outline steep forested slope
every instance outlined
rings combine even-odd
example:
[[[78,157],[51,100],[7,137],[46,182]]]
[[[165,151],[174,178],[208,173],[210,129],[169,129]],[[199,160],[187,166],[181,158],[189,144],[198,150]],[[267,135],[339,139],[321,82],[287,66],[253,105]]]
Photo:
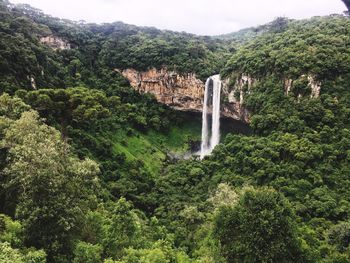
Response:
[[[226,40],[127,25],[120,22],[100,25],[80,23],[54,18],[26,5],[12,6],[6,1],[0,1],[0,14],[0,202],[0,218],[0,261],[9,262],[165,262],[349,262],[350,210],[349,187],[350,165],[350,91],[350,22],[348,17],[339,16],[321,17],[299,21],[278,19],[267,25],[222,37]],[[184,73],[194,72],[202,79],[220,71],[231,86],[243,74],[255,80],[252,86],[243,88],[244,106],[250,110],[253,135],[249,136],[231,134],[204,160],[176,160],[173,156],[185,151],[199,138],[200,124],[187,114],[180,114],[157,103],[152,96],[139,94],[130,88],[129,83],[114,69],[135,68],[140,70],[165,67]],[[55,36],[65,48],[54,49],[42,41],[42,37]]]
[[[2,88],[11,91],[16,86],[29,88],[33,77],[38,87],[56,87],[84,85],[107,89],[110,85],[122,81],[118,73],[114,72],[113,69],[133,68],[143,70],[152,67],[159,68],[165,66],[180,72],[194,72],[204,79],[208,76],[218,72],[224,64],[228,54],[226,41],[213,40],[208,37],[198,37],[190,34],[159,30],[154,28],[143,28],[124,24],[120,22],[99,25],[93,24],[81,24],[67,20],[62,20],[45,15],[40,11],[25,5],[13,6],[3,1],[1,1],[1,60]],[[40,42],[40,38],[51,35],[56,36],[69,43],[72,49],[67,49],[57,53]]]
[[[161,205],[157,211],[177,234],[179,244],[190,247],[199,253],[212,249],[213,243],[201,242],[203,231],[209,240],[215,235],[219,240],[218,251],[230,262],[348,262],[348,244],[346,240],[348,235],[350,206],[349,191],[350,161],[349,157],[350,143],[350,92],[349,88],[350,78],[350,19],[344,15],[289,22],[280,32],[268,32],[244,45],[232,56],[223,70],[223,75],[230,78],[231,84],[243,74],[255,79],[253,86],[243,88],[244,104],[251,112],[251,125],[256,135],[249,137],[240,135],[228,136],[223,144],[219,145],[211,156],[202,161],[186,161],[170,166],[158,182]],[[219,185],[223,201],[232,196],[238,205],[225,207],[214,213],[214,220],[206,214],[212,210],[210,194]],[[289,204],[281,205],[279,197],[271,197],[270,189],[275,189],[289,199]],[[320,87],[320,95],[312,94],[311,75]],[[258,188],[245,190],[238,197],[228,185],[235,187],[236,191],[248,185]],[[181,215],[190,208],[191,212],[192,225]],[[278,235],[279,231],[290,232],[288,241]],[[282,230],[282,226],[288,226],[291,221],[296,222],[292,229]],[[214,259],[217,251],[208,252]],[[186,237],[191,237],[192,241],[188,244]],[[208,220],[214,222],[208,226]],[[298,241],[294,240],[296,234]],[[281,246],[288,243],[287,247]]]
[[[252,91],[244,90],[247,96],[246,105],[256,115],[252,120],[251,124],[273,130],[279,125],[278,130],[289,131],[287,127],[281,127],[284,123],[291,122],[289,115],[299,116],[304,122],[297,125],[290,125],[290,129],[304,129],[305,123],[307,127],[321,125],[321,115],[318,120],[305,119],[307,115],[299,111],[306,107],[298,102],[302,99],[305,104],[312,104],[321,103],[324,108],[326,103],[308,99],[316,94],[313,85],[309,85],[311,77],[315,86],[320,86],[321,101],[327,100],[329,104],[333,100],[337,105],[336,109],[349,108],[348,86],[350,69],[350,52],[349,21],[348,17],[336,16],[326,18],[316,18],[309,20],[291,22],[283,32],[264,35],[249,43],[233,55],[223,70],[223,75],[230,76],[232,81],[241,74],[246,74],[258,80],[256,87]],[[341,123],[347,123],[347,116],[337,112],[333,112],[335,119],[342,118]],[[266,115],[271,117],[270,123],[256,123],[261,115],[265,116],[262,121],[269,121]],[[329,120],[328,125],[335,125],[337,121]],[[287,92],[289,96],[284,96]]]
[[[279,17],[269,23],[255,27],[246,28],[239,30],[239,31],[221,35],[215,36],[212,38],[224,39],[232,41],[237,45],[238,44],[244,44],[249,41],[257,37],[267,33],[274,33],[283,31],[288,24],[288,23],[292,21],[292,20],[285,17]]]
[[[145,253],[158,253],[158,247],[173,250],[171,238],[163,243],[154,243],[168,236],[165,231],[158,230],[155,221],[148,237],[145,233],[149,220],[143,213],[151,214],[157,204],[152,192],[155,178],[165,163],[173,160],[166,153],[186,152],[190,142],[198,139],[199,127],[185,116],[157,103],[153,97],[136,93],[118,72],[114,71],[114,65],[108,65],[104,60],[112,56],[109,45],[119,41],[127,43],[130,37],[139,38],[143,41],[133,46],[136,52],[145,38],[150,44],[144,49],[145,55],[157,44],[157,39],[151,42],[155,35],[176,49],[176,54],[185,56],[168,64],[156,63],[158,54],[150,53],[143,67],[178,66],[180,71],[189,52],[184,46],[184,53],[179,53],[176,45],[192,41],[206,44],[205,39],[189,35],[135,27],[119,23],[101,26],[95,25],[83,25],[50,17],[28,6],[14,6],[5,1],[1,1],[0,49],[1,63],[0,91],[12,94],[13,98],[5,94],[1,97],[1,176],[0,211],[21,221],[12,222],[7,217],[1,218],[1,253],[5,261],[14,258],[20,262],[27,260],[32,256],[34,260],[44,260],[46,254],[49,262],[71,262],[74,257],[82,262],[104,258],[121,258],[124,249],[130,246],[145,249]],[[70,48],[56,50],[40,41],[42,37],[54,36],[69,44]],[[75,158],[84,159],[88,157],[99,162],[99,169],[95,162],[73,163],[63,168],[63,163]],[[11,165],[27,170],[25,189],[18,170],[10,172]],[[94,175],[95,188],[73,179],[81,179],[87,183],[89,174]],[[195,62],[206,61],[209,50],[206,46],[205,53],[201,53]],[[123,50],[117,56],[129,56],[132,50]],[[12,131],[18,135],[6,141],[6,134]],[[167,53],[165,62],[173,60],[172,54]],[[26,159],[16,162],[15,155],[20,159],[30,152]],[[34,247],[46,249],[37,251],[25,247]],[[65,202],[74,202],[77,206],[70,206]],[[120,200],[120,206],[115,202],[122,197],[128,198]],[[136,66],[135,62],[126,66]],[[202,66],[198,70],[208,70]],[[45,151],[45,143],[50,148]],[[157,52],[163,51],[157,46]],[[126,231],[123,237],[120,231]],[[134,206],[141,210],[134,210]]]

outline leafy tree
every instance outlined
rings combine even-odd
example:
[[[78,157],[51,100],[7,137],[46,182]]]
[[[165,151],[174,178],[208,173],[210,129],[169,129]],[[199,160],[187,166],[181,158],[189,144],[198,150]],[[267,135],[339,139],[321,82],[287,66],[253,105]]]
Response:
[[[19,221],[14,221],[7,216],[0,214],[0,262],[21,262],[25,263],[29,262],[40,263],[46,263],[46,253],[42,250],[36,250],[32,248],[29,249],[24,247],[23,240],[23,227]]]
[[[79,242],[76,246],[74,252],[74,257],[73,262],[76,263],[100,263],[102,260],[101,253],[102,255],[102,247],[99,245],[95,245],[83,242]]]
[[[257,190],[253,189],[247,189],[240,198],[236,206],[232,207],[226,206],[221,207],[214,219],[214,235],[219,239],[223,255],[227,258],[228,262],[305,262],[300,253],[300,244],[296,235],[296,226],[294,222],[295,218],[291,206],[283,196],[275,191],[268,189]]]
[[[89,159],[81,161],[74,158],[69,152],[69,148],[62,140],[58,131],[42,123],[35,111],[22,113],[21,118],[17,120],[6,130],[5,137],[2,142],[2,146],[8,151],[8,164],[4,171],[7,178],[6,187],[7,191],[18,193],[17,217],[24,221],[25,229],[26,244],[47,250],[51,259],[59,253],[67,253],[71,247],[71,242],[78,233],[85,213],[94,199],[94,189],[97,181],[98,165]]]
[[[330,244],[335,245],[337,249],[341,252],[343,252],[349,247],[350,241],[350,228],[349,223],[345,222],[343,222],[333,226],[329,231],[328,237],[329,241]]]
[[[22,263],[24,262],[23,257],[20,252],[16,249],[10,248],[12,247],[8,244],[10,243],[0,243],[0,261],[3,262],[7,262]]]
[[[0,216],[0,261],[44,262],[47,253],[49,262],[213,262],[349,262],[348,221],[350,212],[349,183],[350,138],[349,85],[350,81],[349,18],[339,15],[296,21],[280,17],[268,24],[224,36],[206,37],[127,25],[120,22],[98,25],[53,18],[28,5],[15,5],[0,0],[0,92],[9,92],[0,97],[0,211],[7,216]],[[233,82],[243,73],[257,79],[252,87],[243,89],[244,105],[251,113],[252,136],[230,135],[204,160],[192,159],[177,161],[165,157],[164,134],[172,127],[176,127],[180,135],[171,137],[172,144],[183,141],[179,115],[157,103],[154,97],[136,92],[116,69],[134,68],[140,70],[164,67],[185,74],[192,72],[202,79],[220,71]],[[72,49],[56,50],[40,42],[40,37],[52,35],[70,43]],[[310,77],[321,83],[321,96],[311,98]],[[283,81],[291,78],[293,85],[287,97]],[[272,188],[241,189],[244,185],[267,186]],[[145,152],[140,145],[148,141]],[[159,164],[148,163],[154,157]]]
[[[112,215],[109,219],[107,224],[106,235],[105,239],[103,240],[105,252],[106,255],[113,258],[119,258],[123,253],[123,249],[133,245],[135,240],[134,239],[138,230],[138,228],[135,220],[135,216],[131,210],[131,206],[123,197],[113,206],[113,210]]]
[[[108,97],[101,91],[84,88],[70,88],[66,89],[44,89],[28,92],[22,90],[17,92],[22,99],[36,109],[53,124],[60,123],[61,131],[64,137],[68,136],[67,131],[67,126],[92,124],[98,122],[96,121],[111,116],[111,111],[116,111],[119,104],[119,97]]]
[[[14,247],[18,248],[23,246],[23,226],[19,223],[21,222],[10,220],[12,219],[5,215],[0,215],[0,223],[1,227],[0,234],[0,241],[4,243],[7,243]]]
[[[177,251],[172,248],[170,243],[162,241],[158,241],[153,244],[152,248],[146,249],[128,249],[125,256],[118,262],[123,263],[145,262],[150,263],[167,263],[174,262],[183,263],[187,263],[194,262],[185,254]]]
[[[13,98],[9,95],[5,93],[6,94],[1,95],[0,98],[0,116],[4,116],[10,119],[18,119],[21,115],[24,112],[29,110],[30,106],[24,103],[21,99],[17,98]]]

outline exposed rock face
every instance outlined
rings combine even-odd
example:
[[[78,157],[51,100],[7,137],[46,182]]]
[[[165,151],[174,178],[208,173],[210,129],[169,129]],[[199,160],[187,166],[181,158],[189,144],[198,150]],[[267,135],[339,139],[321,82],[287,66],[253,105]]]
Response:
[[[321,86],[322,83],[321,82],[316,80],[316,77],[312,75],[302,75],[301,78],[303,77],[307,77],[308,82],[308,86],[311,90],[310,98],[317,98],[320,96]],[[285,94],[288,95],[289,93],[293,88],[293,86],[294,80],[290,79],[285,79],[283,82],[285,90]],[[301,94],[298,94],[298,97],[301,97]]]
[[[202,111],[205,87],[205,84],[200,80],[196,78],[196,75],[191,73],[183,75],[173,71],[169,71],[165,68],[160,70],[152,69],[144,72],[140,72],[133,69],[120,70],[116,69],[115,70],[121,73],[124,77],[128,79],[132,87],[138,91],[144,93],[144,92],[153,94],[159,102],[163,103],[178,110],[187,111]],[[244,121],[245,122],[249,122],[249,115],[246,109],[244,109],[239,101],[232,99],[227,102],[223,101],[221,110],[222,116]],[[222,95],[223,98],[231,96],[230,95],[227,88],[225,88],[225,80]]]
[[[245,92],[250,93],[252,87],[257,80],[248,75],[242,74],[236,81],[232,88],[229,87],[230,79],[228,79],[224,81],[224,88],[226,92],[227,94],[228,92],[228,98],[230,103],[238,103],[243,104],[244,100],[244,96]],[[239,98],[235,98],[237,93],[239,93]],[[232,90],[229,93],[228,90]]]
[[[132,87],[136,90],[142,93],[150,93],[154,95],[158,101],[178,110],[187,111],[202,111],[204,97],[205,85],[201,80],[197,79],[195,74],[180,74],[174,71],[169,71],[165,68],[159,70],[155,69],[151,69],[147,71],[142,72],[132,69],[121,70],[115,69],[128,79]],[[221,95],[221,116],[230,118],[248,123],[250,122],[250,115],[248,111],[244,106],[245,95],[250,94],[254,85],[258,80],[246,74],[240,74],[233,83],[230,79],[222,80],[223,85]],[[320,96],[321,84],[313,75],[304,75],[300,77],[307,77],[308,82],[308,86],[311,90],[310,98],[317,98]],[[283,82],[286,96],[293,90],[294,80],[290,79],[284,79]],[[299,101],[301,97],[300,93],[297,98]]]
[[[291,92],[293,81],[292,79],[285,79],[284,82],[285,91],[285,95],[287,95],[288,97],[290,90]]]
[[[226,103],[226,108],[230,108],[232,112],[235,112],[238,118],[234,119],[239,119],[247,123],[251,122],[248,110],[243,106],[244,100],[244,94],[248,93],[249,94],[253,85],[254,85],[257,80],[248,75],[243,74],[237,78],[234,84],[230,86],[230,79],[223,80],[223,93],[227,95],[228,99],[228,103]]]
[[[71,49],[71,44],[61,38],[58,37],[53,35],[49,35],[51,36],[42,37],[40,38],[40,42],[47,45],[53,49],[56,50],[60,50]]]
[[[133,69],[128,69],[121,72],[123,76],[127,78],[130,82],[131,86],[140,92],[153,94],[159,102],[163,103],[177,109],[184,110],[200,111],[202,107],[202,100],[204,93],[204,85],[202,81],[196,78],[197,77],[193,74],[180,75],[175,72],[164,69],[158,70],[154,69],[144,72],[139,72]]]
[[[35,79],[32,75],[30,78],[31,86],[35,91],[37,88]]]
[[[308,75],[309,86],[311,89],[311,98],[318,98],[320,96],[321,86],[321,82],[317,81],[314,76],[310,75]]]

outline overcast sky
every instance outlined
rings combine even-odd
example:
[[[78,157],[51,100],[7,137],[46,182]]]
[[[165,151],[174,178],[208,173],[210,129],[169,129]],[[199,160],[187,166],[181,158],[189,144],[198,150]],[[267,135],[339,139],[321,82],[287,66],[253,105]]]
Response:
[[[339,13],[345,12],[345,7],[341,0],[9,0],[13,3],[27,3],[53,16],[75,20],[82,20],[99,23],[119,21],[140,26],[154,26],[160,29],[166,29],[186,32],[204,35],[215,35],[232,32],[247,27],[259,25],[266,23],[279,16],[285,16],[291,18],[307,18],[312,16]]]

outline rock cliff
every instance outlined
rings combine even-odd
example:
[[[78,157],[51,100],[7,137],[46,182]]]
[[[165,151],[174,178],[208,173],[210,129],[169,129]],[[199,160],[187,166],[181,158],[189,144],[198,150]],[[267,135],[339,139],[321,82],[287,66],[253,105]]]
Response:
[[[71,44],[61,38],[58,37],[53,35],[48,35],[50,36],[41,37],[40,39],[40,43],[48,45],[50,47],[55,50],[62,50],[71,49]]]
[[[227,98],[226,107],[222,110],[226,110],[228,108],[233,110],[244,122],[248,123],[250,122],[250,118],[248,110],[243,106],[244,100],[244,96],[247,92],[249,94],[253,85],[254,85],[257,80],[248,75],[242,74],[232,84],[229,77],[223,81],[223,92]]]
[[[203,101],[205,86],[204,82],[198,79],[195,74],[180,74],[163,68],[159,70],[155,69],[151,69],[147,71],[141,72],[131,69],[122,70],[114,69],[119,72],[127,79],[128,79],[132,87],[136,90],[143,93],[152,93],[158,101],[178,110],[187,111],[194,111],[198,112],[202,111]],[[245,122],[249,122],[249,113],[242,105],[241,101],[234,99],[227,89],[227,82],[223,81],[222,102],[221,108],[222,116]]]
[[[158,101],[178,110],[199,112],[202,111],[203,101],[205,86],[204,82],[197,78],[195,74],[190,73],[186,74],[180,74],[174,71],[170,71],[165,68],[159,70],[155,69],[151,69],[147,71],[142,72],[132,69],[121,70],[115,69],[128,79],[132,87],[136,90],[142,93],[152,93]],[[232,81],[228,78],[222,81],[223,82],[221,102],[221,112],[222,116],[242,121],[246,123],[250,123],[250,115],[247,109],[243,106],[245,96],[251,93],[253,86],[259,81],[253,77],[246,74],[241,74]],[[315,98],[319,97],[321,88],[321,82],[317,81],[313,75],[302,75],[300,78],[306,79],[308,88],[310,89],[310,97]],[[292,91],[296,80],[286,79],[283,82],[286,96]]]
[[[313,75],[309,74],[307,75],[301,75],[299,79],[305,78],[307,81],[307,86],[310,90],[310,98],[317,98],[320,96],[321,88],[322,83],[316,79],[317,78]],[[289,95],[289,94],[292,90],[294,86],[294,82],[298,80],[288,79],[284,79],[283,82],[284,87],[285,91],[285,95]],[[298,94],[299,98],[301,95],[302,94]]]
[[[193,74],[180,75],[173,71],[168,71],[165,69],[158,70],[154,69],[144,72],[140,72],[133,69],[128,69],[121,72],[124,77],[128,79],[133,88],[142,93],[150,93],[154,95],[159,102],[163,103],[179,110],[200,111],[202,107],[202,103],[204,91],[204,85],[202,81],[196,78],[197,77]]]

